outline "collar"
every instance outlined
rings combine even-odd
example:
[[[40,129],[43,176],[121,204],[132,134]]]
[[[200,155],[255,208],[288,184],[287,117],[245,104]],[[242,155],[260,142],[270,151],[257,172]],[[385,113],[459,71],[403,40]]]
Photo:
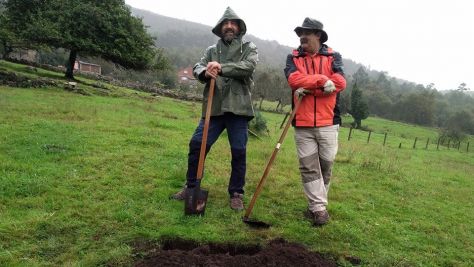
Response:
[[[295,51],[294,49],[293,55],[297,57],[312,56],[320,55],[325,56],[332,56],[333,54],[332,49],[331,49],[325,44],[321,44],[321,45],[317,53],[311,55],[304,51],[300,45]]]

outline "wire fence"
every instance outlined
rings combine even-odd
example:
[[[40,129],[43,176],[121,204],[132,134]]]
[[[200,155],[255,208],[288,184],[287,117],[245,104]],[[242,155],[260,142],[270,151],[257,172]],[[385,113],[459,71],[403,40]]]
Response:
[[[470,142],[464,142],[458,141],[448,138],[444,138],[440,137],[436,138],[427,138],[415,137],[414,139],[410,139],[398,136],[392,136],[387,133],[377,133],[372,131],[368,131],[358,130],[354,128],[350,128],[348,134],[347,141],[358,141],[362,142],[379,144],[383,146],[403,148],[421,149],[448,150],[453,150],[464,151],[469,154]]]
[[[442,149],[464,151],[469,154],[470,145],[469,141],[465,142],[457,141],[449,138],[437,137],[439,138],[431,137],[422,138],[416,137],[413,140],[406,137],[393,135],[391,137],[387,132],[383,133],[378,133],[371,131],[358,130],[358,129],[350,127],[349,130],[347,141],[356,140],[368,143],[377,143],[383,146],[403,148],[422,149],[433,149],[440,150]],[[282,129],[290,114],[291,113],[286,113],[284,118],[279,128]]]

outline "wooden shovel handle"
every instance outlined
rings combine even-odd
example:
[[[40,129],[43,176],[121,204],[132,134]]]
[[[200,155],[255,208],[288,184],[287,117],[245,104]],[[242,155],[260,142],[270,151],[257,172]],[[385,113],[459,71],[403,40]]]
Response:
[[[203,175],[203,172],[205,157],[207,141],[208,131],[209,128],[211,111],[214,92],[215,83],[215,79],[211,79],[208,94],[207,107],[205,115],[205,119],[201,145],[198,165],[197,176],[197,180],[201,180]]]
[[[244,217],[244,220],[249,218],[255,204],[257,198],[262,190],[264,184],[273,163],[279,150],[284,139],[291,124],[292,120],[293,120],[300,105],[302,100],[302,96],[299,96],[299,97],[294,107],[290,117],[287,122],[287,123],[273,152],[262,176],[254,194],[249,205],[246,210]]]

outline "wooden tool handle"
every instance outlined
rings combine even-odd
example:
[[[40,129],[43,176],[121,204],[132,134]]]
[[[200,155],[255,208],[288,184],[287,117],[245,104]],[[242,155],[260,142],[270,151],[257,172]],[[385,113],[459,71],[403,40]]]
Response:
[[[288,121],[272,154],[258,185],[249,205],[246,210],[246,212],[244,216],[244,219],[248,219],[252,211],[255,204],[256,200],[260,193],[262,189],[268,174],[279,150],[284,139],[291,124],[292,120],[293,120],[300,105],[301,104],[302,96],[299,96],[299,97],[290,117]]]
[[[214,92],[215,83],[215,79],[211,79],[208,94],[207,107],[205,115],[205,119],[201,145],[199,158],[197,174],[197,178],[198,180],[202,179],[204,166],[205,157],[207,141],[208,132],[210,121],[211,111]]]

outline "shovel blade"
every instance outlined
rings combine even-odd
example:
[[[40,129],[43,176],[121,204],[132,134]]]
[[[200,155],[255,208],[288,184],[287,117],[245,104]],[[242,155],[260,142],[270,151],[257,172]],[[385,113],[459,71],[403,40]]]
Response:
[[[207,204],[208,192],[207,190],[203,190],[198,186],[191,188],[186,188],[185,199],[185,215],[204,215],[206,204]]]
[[[242,220],[244,223],[253,228],[260,229],[266,229],[270,227],[271,225],[266,223],[262,221],[255,220],[245,217],[243,217]]]

